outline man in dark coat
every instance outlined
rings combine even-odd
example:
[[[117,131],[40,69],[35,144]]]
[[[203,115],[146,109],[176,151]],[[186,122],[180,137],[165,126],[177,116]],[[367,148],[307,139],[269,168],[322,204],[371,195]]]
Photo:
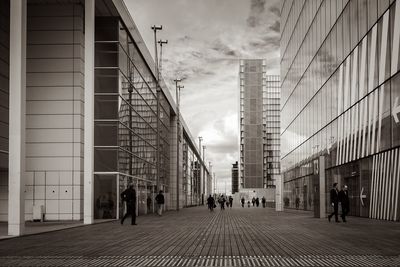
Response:
[[[160,190],[158,195],[157,195],[155,199],[157,203],[157,212],[160,217],[162,214],[162,212],[165,201],[164,197],[163,192],[164,191]]]
[[[208,198],[207,197],[207,201],[208,209],[211,211],[213,211],[215,203],[215,201],[211,194],[210,194]]]
[[[341,203],[342,211],[342,215],[341,215],[343,222],[346,222],[346,215],[348,214],[349,210],[349,203],[348,190],[347,185],[344,185],[338,195],[339,201]]]
[[[136,225],[136,192],[133,188],[133,185],[130,185],[126,190],[121,193],[121,199],[124,201],[126,201],[126,209],[127,207],[126,213],[122,219],[121,222],[122,225],[124,221],[128,216],[130,216],[132,217],[131,225]]]
[[[330,192],[330,197],[331,205],[333,206],[334,210],[328,217],[329,223],[333,215],[335,215],[335,222],[340,222],[338,219],[338,205],[339,199],[338,194],[337,183],[335,183],[334,182],[333,187]]]

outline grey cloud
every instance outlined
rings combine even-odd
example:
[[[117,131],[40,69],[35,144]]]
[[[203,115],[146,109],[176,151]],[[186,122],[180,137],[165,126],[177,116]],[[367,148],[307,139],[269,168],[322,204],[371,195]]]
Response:
[[[216,39],[213,43],[211,49],[220,53],[222,53],[223,56],[232,57],[239,57],[240,55],[240,53],[239,52],[234,50],[227,45],[220,40],[222,39]]]
[[[266,0],[251,0],[250,13],[249,17],[247,19],[247,25],[252,28],[253,28],[257,27],[260,23],[261,17],[263,14],[265,10],[265,8]]]
[[[269,8],[269,10],[270,12],[279,17],[280,17],[280,10],[278,6],[276,5],[272,6]]]
[[[276,20],[274,24],[270,26],[269,25],[269,29],[275,32],[280,33],[280,21],[278,20]]]

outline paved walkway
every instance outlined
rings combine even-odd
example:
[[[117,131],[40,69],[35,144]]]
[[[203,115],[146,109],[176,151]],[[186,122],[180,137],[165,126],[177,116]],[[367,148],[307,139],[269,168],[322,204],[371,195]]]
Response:
[[[308,213],[289,212],[279,213],[267,208],[234,208],[230,210],[209,212],[203,207],[196,207],[168,213],[161,217],[153,215],[138,217],[137,226],[127,224],[122,226],[116,221],[112,222],[5,240],[0,240],[0,266],[82,266],[86,265],[117,266],[328,266],[400,266],[400,223],[380,221],[360,218],[349,217],[348,223],[330,223],[326,220],[312,218]]]

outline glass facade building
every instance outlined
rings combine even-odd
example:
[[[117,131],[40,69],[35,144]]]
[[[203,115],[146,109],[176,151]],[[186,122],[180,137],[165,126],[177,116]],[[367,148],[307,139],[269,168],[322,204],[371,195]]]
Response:
[[[166,200],[165,209],[175,209],[202,204],[201,197],[211,192],[211,177],[209,168],[204,162],[184,120],[178,125],[176,105],[162,77],[157,86],[155,63],[125,5],[123,0],[77,0],[43,1],[38,0],[16,1],[0,0],[0,221],[8,221],[9,235],[20,235],[24,233],[25,221],[41,219],[48,221],[80,221],[89,224],[98,219],[119,219],[125,211],[125,205],[120,199],[120,193],[132,184],[137,192],[137,215],[154,212],[155,196],[162,189]]]
[[[400,139],[399,107],[400,87],[399,60],[400,34],[400,1],[384,0],[338,0],[299,1],[285,0],[281,8],[281,86],[282,90],[281,107],[281,138],[282,150],[281,160],[284,183],[284,205],[288,208],[299,208],[315,212],[315,216],[323,217],[330,209],[329,190],[334,182],[348,186],[350,199],[350,215],[398,221],[400,217],[399,191],[400,175],[399,153]]]
[[[231,174],[232,188],[232,194],[234,194],[239,192],[239,174],[238,163],[237,160],[235,164],[232,164]]]
[[[240,61],[240,164],[240,188],[275,188],[275,180],[279,179],[280,171],[280,139],[279,135],[280,123],[280,87],[279,76],[274,76],[266,75],[266,64],[265,60],[259,59],[247,59]]]

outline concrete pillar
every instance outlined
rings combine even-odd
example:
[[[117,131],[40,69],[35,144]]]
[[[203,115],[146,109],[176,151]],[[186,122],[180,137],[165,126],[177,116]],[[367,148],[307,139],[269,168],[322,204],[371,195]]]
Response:
[[[284,210],[283,199],[283,178],[281,173],[276,181],[275,196],[275,201],[276,211],[282,211]]]
[[[25,176],[25,118],[26,96],[26,27],[27,19],[26,8],[27,10],[26,0],[12,0],[10,3],[10,73],[9,80],[10,84],[9,97],[9,191],[8,214],[8,234],[15,236],[22,235],[24,231],[24,226],[25,222],[24,218],[25,208],[24,198]]]
[[[169,167],[170,171],[169,188],[169,200],[167,200],[170,204],[170,209],[175,210],[177,209],[177,177],[178,173],[177,168],[177,141],[178,143],[177,136],[177,117],[178,116],[175,115],[171,116],[170,123],[171,127],[170,132],[171,139],[170,140],[170,165]]]
[[[84,129],[84,224],[92,224],[94,219],[94,150],[94,56],[95,48],[94,44],[95,32],[95,0],[85,0],[85,65],[84,69],[85,75],[84,81],[85,91],[85,108]]]
[[[326,186],[325,171],[325,161],[324,156],[320,156],[319,159],[319,205],[319,212],[320,218],[325,218],[326,216],[326,204],[325,206],[326,200],[326,195],[325,190]]]

